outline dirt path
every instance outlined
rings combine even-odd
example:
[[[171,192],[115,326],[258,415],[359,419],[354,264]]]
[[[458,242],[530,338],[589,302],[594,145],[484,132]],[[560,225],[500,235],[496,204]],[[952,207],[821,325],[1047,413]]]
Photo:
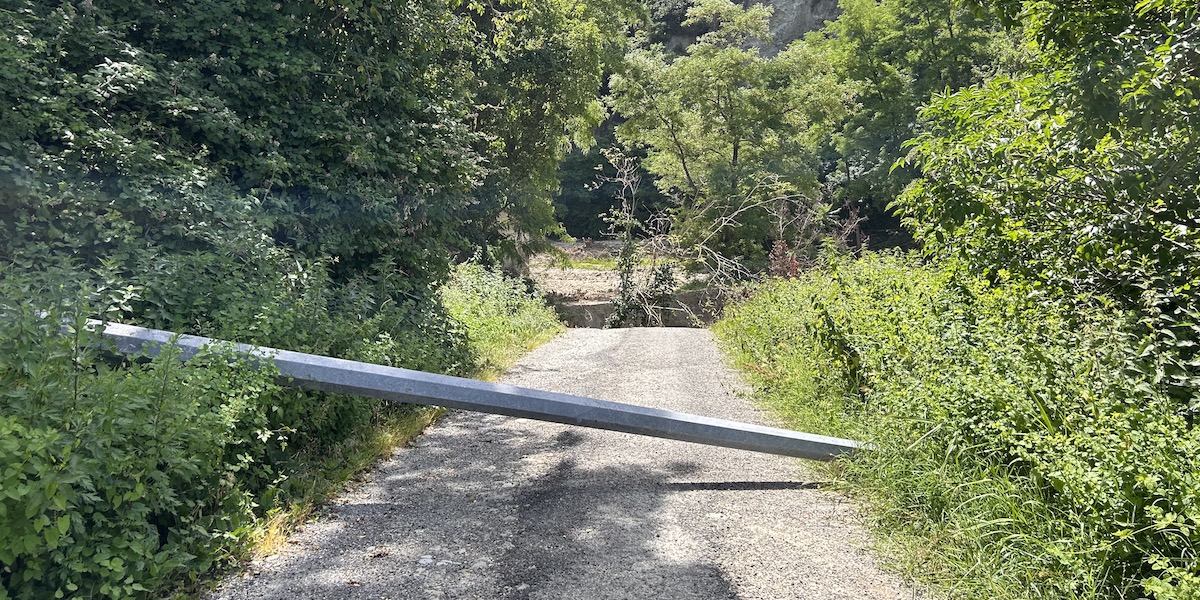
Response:
[[[490,415],[458,413],[450,415],[373,474],[369,482],[346,496],[294,538],[287,552],[256,564],[248,576],[231,581],[212,598],[338,598],[587,599],[897,599],[914,597],[892,576],[882,573],[864,548],[866,542],[851,505],[813,480],[799,460]],[[736,376],[724,367],[708,331],[695,329],[570,330],[528,356],[504,378],[507,383],[761,423],[765,418],[740,397]]]

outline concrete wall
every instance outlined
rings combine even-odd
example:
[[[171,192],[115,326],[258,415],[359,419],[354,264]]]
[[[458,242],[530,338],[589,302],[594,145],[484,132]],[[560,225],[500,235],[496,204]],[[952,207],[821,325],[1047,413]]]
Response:
[[[694,290],[677,294],[673,302],[659,310],[664,327],[702,327],[712,323],[719,318],[726,298],[716,290]],[[560,317],[569,327],[590,328],[603,328],[606,321],[613,311],[612,303],[605,301],[584,301],[555,304],[555,309]]]

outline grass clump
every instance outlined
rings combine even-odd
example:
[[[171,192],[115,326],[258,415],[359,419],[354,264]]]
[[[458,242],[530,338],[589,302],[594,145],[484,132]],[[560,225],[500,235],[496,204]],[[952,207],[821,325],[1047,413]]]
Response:
[[[580,257],[574,258],[564,254],[556,258],[553,263],[556,267],[564,269],[576,269],[606,271],[613,271],[617,270],[618,258],[613,256],[587,257]]]
[[[797,429],[872,441],[875,447],[840,465],[847,484],[867,501],[885,539],[896,545],[901,569],[952,598],[1123,598],[1190,599],[1200,594],[1196,552],[1200,542],[1200,439],[1187,406],[1165,390],[1153,367],[1169,357],[1146,356],[1130,317],[1097,304],[1093,311],[1065,310],[1027,286],[994,286],[898,255],[868,255],[858,260],[840,259],[796,279],[764,283],[749,300],[731,308],[715,329],[726,347],[750,375],[766,402]]]
[[[456,268],[450,280],[441,290],[441,299],[448,312],[465,330],[472,352],[477,358],[480,377],[493,379],[527,352],[552,338],[564,329],[555,312],[540,296],[527,290],[521,282],[474,263],[463,263]]]
[[[426,406],[383,404],[368,426],[359,428],[337,444],[327,448],[311,448],[297,454],[294,480],[296,484],[289,489],[290,502],[269,511],[258,521],[251,538],[253,553],[259,555],[272,555],[283,547],[289,535],[311,518],[320,505],[332,499],[344,490],[347,483],[375,465],[380,459],[390,457],[395,450],[405,445],[422,433],[424,429],[445,412],[442,408]]]

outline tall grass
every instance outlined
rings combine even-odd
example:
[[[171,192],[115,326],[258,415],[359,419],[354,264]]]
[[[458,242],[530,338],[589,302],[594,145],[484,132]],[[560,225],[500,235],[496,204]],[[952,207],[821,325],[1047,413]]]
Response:
[[[715,329],[732,356],[743,366],[765,402],[798,429],[870,440],[875,446],[839,467],[849,488],[866,500],[883,539],[891,545],[901,570],[952,598],[1043,599],[1197,598],[1200,591],[1196,551],[1200,543],[1200,435],[1189,418],[1189,407],[1164,393],[1155,377],[1125,316],[1103,309],[1102,298],[1090,315],[1061,309],[1030,288],[990,285],[900,256],[869,255],[859,260],[840,259],[795,280],[764,283],[748,301],[731,308]]]
[[[552,338],[564,329],[556,314],[541,297],[527,290],[521,282],[473,263],[465,263],[456,268],[450,280],[441,290],[441,298],[450,315],[465,329],[470,347],[477,359],[480,378],[495,378],[524,354]]]

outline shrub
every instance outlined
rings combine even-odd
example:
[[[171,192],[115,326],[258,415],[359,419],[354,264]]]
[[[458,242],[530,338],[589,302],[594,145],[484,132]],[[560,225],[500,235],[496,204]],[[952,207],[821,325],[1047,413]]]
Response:
[[[182,365],[171,352],[150,360],[119,361],[104,351],[96,333],[88,330],[82,307],[61,303],[44,313],[11,301],[45,296],[47,290],[10,278],[2,281],[4,302],[0,302],[0,485],[0,565],[0,598],[93,597],[111,598],[142,597],[158,587],[187,580],[228,559],[245,541],[253,520],[253,498],[257,490],[240,474],[248,469],[271,470],[268,465],[252,465],[252,458],[269,447],[280,448],[285,438],[268,424],[274,387],[272,369],[248,365],[220,348],[211,348]],[[65,316],[72,325],[68,335],[59,334]]]
[[[442,288],[440,294],[448,312],[465,330],[471,349],[478,360],[480,370],[486,374],[497,374],[526,352],[546,341],[561,331],[563,327],[554,311],[537,295],[528,291],[520,281],[512,279],[474,263],[465,263],[457,267],[448,283]]]
[[[148,597],[192,580],[241,554],[265,515],[300,502],[300,514],[339,486],[314,479],[351,476],[354,472],[320,459],[349,452],[387,452],[369,439],[375,427],[414,431],[409,422],[428,422],[428,412],[365,398],[276,387],[271,369],[249,364],[217,346],[182,364],[170,352],[153,359],[127,359],[107,350],[102,340],[85,326],[85,316],[101,314],[147,325],[191,324],[189,332],[422,370],[468,375],[477,371],[476,348],[489,348],[488,365],[501,364],[559,327],[551,311],[511,281],[487,272],[463,268],[455,297],[466,324],[453,320],[433,297],[396,299],[384,274],[369,274],[340,286],[330,285],[323,268],[277,256],[271,262],[200,253],[162,256],[155,276],[139,288],[102,273],[84,274],[70,269],[33,275],[0,272],[0,497],[0,598],[41,598],[53,595],[112,598]],[[64,318],[74,325],[70,336],[59,333]],[[346,459],[363,469],[370,462],[355,455]]]
[[[0,537],[0,599],[60,596],[109,598],[152,597],[238,558],[269,515],[288,510],[299,519],[388,446],[414,434],[430,417],[430,412],[372,399],[277,387],[272,369],[252,364],[217,346],[182,364],[171,352],[152,359],[128,359],[106,349],[103,340],[86,326],[86,316],[97,315],[158,327],[185,325],[190,333],[415,369],[461,375],[500,369],[562,328],[551,309],[517,282],[475,265],[462,265],[438,296],[395,295],[397,271],[385,267],[339,285],[330,284],[325,268],[274,250],[263,257],[202,253],[163,254],[143,286],[128,285],[104,271],[88,274],[69,269],[30,274],[0,272]],[[60,332],[64,319],[73,325],[69,336]]]
[[[1013,23],[1022,23],[1039,56],[1021,72],[936,97],[922,110],[923,132],[914,138],[909,158],[924,173],[896,201],[895,208],[929,255],[958,261],[992,281],[1028,281],[1060,299],[1086,304],[1099,294],[1138,316],[1140,342],[1153,360],[1142,368],[1157,371],[1178,403],[1189,405],[1190,420],[1200,416],[1200,296],[1200,228],[1195,215],[1200,214],[1200,93],[1200,78],[1195,59],[1200,37],[1200,4],[1186,0],[1051,2],[1027,0],[990,0],[982,2]]]
[[[798,428],[870,440],[875,445],[844,465],[844,475],[872,503],[883,527],[909,543],[908,567],[942,586],[952,598],[1193,598],[1198,593],[1196,551],[1200,543],[1200,435],[1185,408],[1172,399],[1160,373],[1147,372],[1135,318],[1108,308],[1098,299],[1091,310],[1065,309],[1026,286],[993,286],[900,256],[869,255],[860,260],[837,260],[794,281],[767,282],[746,303],[733,307],[717,329],[727,348],[743,363],[772,405]]]

